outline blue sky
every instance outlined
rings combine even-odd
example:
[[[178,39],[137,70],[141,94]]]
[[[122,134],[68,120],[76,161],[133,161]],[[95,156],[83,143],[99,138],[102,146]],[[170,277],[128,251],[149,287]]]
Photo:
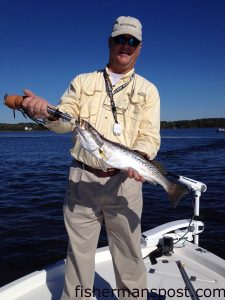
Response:
[[[136,65],[136,72],[156,84],[159,90],[161,98],[161,120],[175,120],[218,117],[225,117],[225,0],[219,0],[91,0],[0,0],[0,9],[1,13],[0,24],[0,94],[3,99],[5,92],[9,94],[22,94],[23,88],[29,88],[55,105],[72,79],[78,74],[93,71],[104,67],[108,61],[108,50],[107,39],[110,34],[115,19],[121,15],[138,17],[143,24],[143,45],[140,57]],[[14,121],[12,111],[1,104],[0,115],[0,123],[14,123],[27,121],[18,112]]]

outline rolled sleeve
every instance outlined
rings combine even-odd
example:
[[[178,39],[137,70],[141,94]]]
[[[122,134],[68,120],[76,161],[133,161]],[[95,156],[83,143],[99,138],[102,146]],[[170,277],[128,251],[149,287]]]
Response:
[[[60,101],[59,104],[55,107],[57,108],[64,113],[68,113],[71,117],[77,118],[79,114],[80,90],[81,92],[81,80],[80,76],[76,76],[71,82],[68,88],[62,96]],[[46,119],[45,118],[45,123],[48,128],[57,133],[66,133],[74,130],[75,126],[75,125],[69,122],[64,122],[64,121],[60,119],[56,121],[50,121]]]

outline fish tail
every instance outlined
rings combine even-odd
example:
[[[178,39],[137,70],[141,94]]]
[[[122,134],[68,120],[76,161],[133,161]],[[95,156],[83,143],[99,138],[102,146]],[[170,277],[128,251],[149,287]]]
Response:
[[[189,192],[188,188],[185,186],[180,184],[174,183],[170,183],[169,187],[167,191],[172,207],[175,208],[177,205],[180,199]]]

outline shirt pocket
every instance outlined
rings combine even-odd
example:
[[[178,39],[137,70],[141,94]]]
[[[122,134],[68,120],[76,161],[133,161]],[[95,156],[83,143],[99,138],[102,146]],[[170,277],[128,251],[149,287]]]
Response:
[[[97,118],[97,114],[99,109],[99,104],[100,100],[101,90],[93,89],[82,89],[80,105],[80,118],[85,120],[92,124],[94,126],[95,126]]]
[[[137,135],[139,130],[140,124],[142,120],[144,111],[144,107],[146,103],[146,94],[139,92],[140,93],[135,93],[131,96],[132,95],[129,96],[130,102],[129,107],[127,111],[128,117],[128,123],[126,127],[128,131],[132,132],[132,133]]]
[[[126,93],[117,93],[113,95],[113,99],[115,104],[117,114],[120,115],[124,115],[127,109],[128,109],[129,103],[129,99]],[[109,111],[112,111],[112,107],[111,100],[109,96],[106,96],[106,97],[103,103],[103,108]]]

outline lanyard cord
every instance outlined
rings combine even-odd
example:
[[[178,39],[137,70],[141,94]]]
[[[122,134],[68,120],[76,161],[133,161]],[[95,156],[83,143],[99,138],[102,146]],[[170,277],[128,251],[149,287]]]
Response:
[[[112,112],[115,122],[116,123],[118,124],[117,113],[116,106],[113,97],[113,95],[125,88],[129,83],[133,80],[135,73],[132,74],[130,80],[126,83],[120,86],[116,89],[113,92],[112,87],[109,77],[105,69],[104,71],[104,77],[106,85],[106,89],[108,94],[110,98],[110,100]]]

